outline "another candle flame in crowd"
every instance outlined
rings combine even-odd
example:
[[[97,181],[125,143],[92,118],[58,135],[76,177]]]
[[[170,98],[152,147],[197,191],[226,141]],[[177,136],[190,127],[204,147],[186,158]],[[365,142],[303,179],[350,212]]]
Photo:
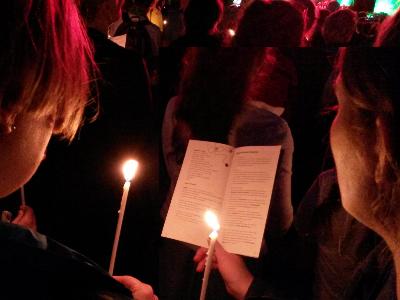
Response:
[[[213,232],[215,232],[215,234],[217,234],[216,232],[220,229],[220,225],[217,216],[211,211],[209,210],[205,212],[204,218],[208,226],[212,228]]]
[[[235,31],[232,29],[228,29],[228,31],[229,35],[233,37],[234,35],[235,37]]]
[[[137,161],[135,160],[129,160],[125,162],[123,166],[123,171],[124,177],[127,182],[131,181],[135,176],[139,165]]]

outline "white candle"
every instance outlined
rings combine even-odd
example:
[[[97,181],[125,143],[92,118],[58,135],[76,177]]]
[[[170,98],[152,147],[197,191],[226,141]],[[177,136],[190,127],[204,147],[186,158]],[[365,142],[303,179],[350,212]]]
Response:
[[[208,249],[207,254],[206,264],[203,277],[202,286],[200,296],[200,300],[204,300],[206,296],[207,289],[210,272],[211,272],[213,256],[216,242],[218,237],[218,231],[220,227],[217,216],[213,213],[211,211],[207,211],[205,214],[205,218],[206,222],[213,230],[209,236],[210,240],[210,244]]]
[[[128,160],[123,167],[123,173],[126,181],[123,187],[123,193],[120,207],[118,220],[115,234],[110,263],[109,268],[109,275],[113,275],[114,268],[116,257],[119,241],[120,234],[126,206],[131,181],[134,177],[136,173],[138,166],[138,162],[134,160]]]
[[[24,187],[23,185],[20,190],[21,196],[21,204],[22,206],[26,206],[25,194]]]

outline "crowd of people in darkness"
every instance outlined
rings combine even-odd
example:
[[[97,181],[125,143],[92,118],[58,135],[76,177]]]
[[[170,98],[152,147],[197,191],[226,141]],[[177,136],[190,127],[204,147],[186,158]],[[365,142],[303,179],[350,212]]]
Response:
[[[395,2],[387,5],[387,12],[374,12],[375,2],[362,0],[346,5],[330,0],[3,0],[0,14],[0,299],[99,299],[182,300],[199,299],[206,259],[212,259],[212,268],[206,296],[207,300],[309,300],[373,300],[394,300],[400,297],[400,57],[400,10]],[[236,146],[281,146],[279,156],[259,256],[252,258],[230,253],[217,241],[213,257],[208,257],[208,249],[161,236],[190,140],[199,140]],[[139,161],[139,170],[129,194],[114,273],[107,271],[118,218],[123,181],[119,166],[131,156]]]

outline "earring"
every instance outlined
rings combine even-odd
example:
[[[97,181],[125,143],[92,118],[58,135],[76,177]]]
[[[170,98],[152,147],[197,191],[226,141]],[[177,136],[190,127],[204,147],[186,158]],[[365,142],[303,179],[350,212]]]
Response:
[[[0,124],[0,134],[10,134],[16,130],[16,126],[14,124],[7,126],[6,126],[2,124]]]

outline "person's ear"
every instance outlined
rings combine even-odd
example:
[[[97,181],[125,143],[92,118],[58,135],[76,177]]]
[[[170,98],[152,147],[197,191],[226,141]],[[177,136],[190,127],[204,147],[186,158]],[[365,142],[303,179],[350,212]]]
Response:
[[[8,134],[15,130],[16,128],[14,123],[15,119],[11,114],[5,111],[1,110],[0,111],[0,134]]]

